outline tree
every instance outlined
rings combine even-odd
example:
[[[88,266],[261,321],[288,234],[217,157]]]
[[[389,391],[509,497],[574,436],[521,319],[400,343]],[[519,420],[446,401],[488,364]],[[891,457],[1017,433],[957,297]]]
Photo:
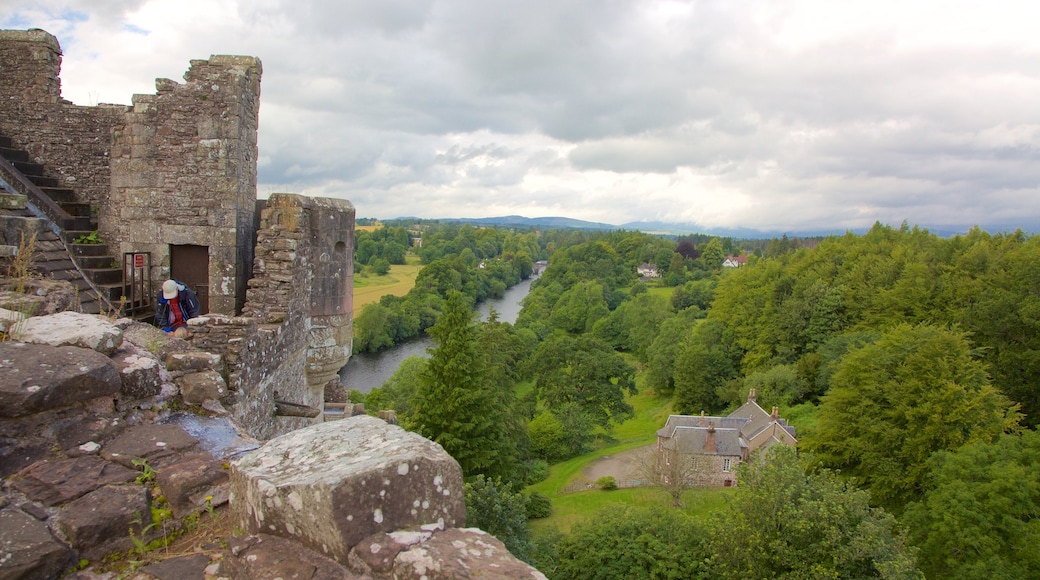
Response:
[[[798,375],[794,365],[778,365],[768,369],[751,373],[744,380],[743,387],[745,391],[752,388],[756,389],[757,399],[761,405],[767,408],[772,405],[781,405],[788,406],[801,401],[808,390],[808,386]],[[737,403],[746,398],[746,393],[742,393],[740,400],[727,402]]]
[[[741,353],[732,336],[723,324],[716,319],[708,318],[696,326],[679,351],[674,363],[675,408],[679,413],[696,414],[702,411],[714,412],[720,410],[724,405],[718,394],[718,389],[728,381],[739,376],[740,360]]]
[[[504,439],[503,424],[497,415],[501,410],[496,407],[497,397],[486,383],[484,359],[477,348],[477,328],[472,322],[473,315],[468,300],[459,292],[452,290],[449,294],[442,317],[429,331],[437,345],[429,351],[431,355],[417,389],[414,410],[414,421],[417,432],[441,445],[460,465],[466,476],[484,473],[494,469],[497,463],[512,458],[500,456],[509,452],[500,446]]]
[[[665,319],[661,324],[657,334],[646,350],[646,387],[653,390],[662,395],[671,395],[674,390],[674,366],[675,360],[680,350],[686,341],[697,319],[704,315],[699,309],[692,307],[680,312],[675,316]]]
[[[993,443],[978,441],[964,446],[954,452],[939,452],[931,459],[927,491],[921,501],[909,504],[902,520],[909,526],[911,538],[920,549],[920,565],[929,577],[958,579],[991,578],[1037,578],[1040,568],[1040,433],[1027,430],[1019,434],[1003,434]]]
[[[359,352],[374,351],[393,345],[392,330],[390,326],[391,313],[387,308],[379,304],[366,304],[354,319],[354,349]]]
[[[619,355],[603,342],[587,336],[572,337],[562,333],[558,333],[551,336],[539,346],[534,357],[537,367],[534,373],[539,397],[550,410],[555,410],[569,403],[575,404],[592,423],[610,431],[610,420],[621,421],[632,415],[632,408],[624,399],[624,391],[635,394],[634,369]]]
[[[400,425],[405,428],[411,427],[414,412],[413,405],[415,394],[420,378],[426,367],[427,358],[418,355],[414,355],[402,361],[397,370],[379,387],[372,389],[365,397],[364,402],[368,411],[373,412],[390,409],[395,411]]]
[[[561,421],[549,410],[544,410],[528,423],[528,434],[531,444],[532,453],[548,461],[556,461],[568,456],[568,451],[565,441],[565,429]]]
[[[710,540],[712,573],[722,578],[888,578],[892,579],[923,578],[915,566],[913,549],[907,546],[905,538],[897,529],[895,518],[882,509],[869,506],[869,493],[857,489],[827,470],[807,474],[794,448],[778,445],[768,449],[763,460],[754,460],[740,465],[739,484],[727,507],[712,518]]]
[[[691,453],[677,453],[654,445],[637,456],[636,468],[641,478],[649,484],[661,486],[672,499],[672,507],[682,506],[682,497],[686,491],[704,483],[705,477],[713,463],[709,456]]]
[[[527,510],[528,498],[521,493],[514,492],[509,484],[503,483],[499,478],[485,478],[482,474],[465,483],[466,524],[471,527],[476,527],[494,536],[501,541],[513,556],[524,561],[529,561],[530,541],[530,531],[527,521]]]
[[[712,270],[717,270],[721,268],[726,256],[721,240],[718,238],[712,238],[709,242],[700,248],[701,254],[700,258],[707,267]]]
[[[633,578],[672,579],[687,579],[708,578],[704,564],[707,554],[705,547],[705,534],[695,520],[679,511],[618,505],[601,511],[588,520],[577,523],[570,534],[557,544],[556,570],[552,577],[561,580],[627,580]]]
[[[389,273],[390,269],[390,262],[383,258],[376,258],[371,261],[371,266],[373,271],[376,275],[383,276]]]
[[[855,477],[869,487],[875,502],[898,514],[909,501],[919,500],[924,489],[927,460],[933,452],[956,449],[971,441],[991,441],[1003,431],[1017,427],[1017,414],[1008,401],[991,386],[984,366],[972,357],[970,346],[962,333],[927,325],[911,326],[904,323],[883,334],[880,339],[851,352],[843,358],[831,380],[831,389],[821,400],[819,424],[812,437],[803,439],[822,465],[841,470],[841,474]]]

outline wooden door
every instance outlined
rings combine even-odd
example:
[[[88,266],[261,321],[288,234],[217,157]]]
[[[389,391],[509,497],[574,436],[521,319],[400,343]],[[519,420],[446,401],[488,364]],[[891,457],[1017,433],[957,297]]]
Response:
[[[208,298],[209,286],[209,255],[207,246],[189,245],[170,245],[170,254],[171,277],[182,282],[196,292],[200,305],[200,314],[205,314],[209,312],[209,302]]]

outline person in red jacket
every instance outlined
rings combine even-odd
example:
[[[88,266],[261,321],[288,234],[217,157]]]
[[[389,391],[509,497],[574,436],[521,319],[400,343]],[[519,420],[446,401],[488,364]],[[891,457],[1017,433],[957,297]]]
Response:
[[[187,321],[198,316],[200,308],[196,293],[181,282],[172,279],[164,282],[158,297],[155,319],[156,325],[162,328],[165,332],[173,334],[176,338],[184,338],[188,336]]]

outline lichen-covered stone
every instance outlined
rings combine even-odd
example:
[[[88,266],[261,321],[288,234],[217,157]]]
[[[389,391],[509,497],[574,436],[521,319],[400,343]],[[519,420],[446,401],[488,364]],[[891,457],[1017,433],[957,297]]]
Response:
[[[232,517],[246,532],[261,532],[295,539],[319,552],[346,564],[351,548],[367,536],[430,523],[451,527],[464,524],[465,510],[461,468],[438,444],[371,417],[364,416],[308,427],[277,438],[233,463],[231,473]]]
[[[143,355],[125,344],[111,356],[121,378],[121,393],[132,399],[138,399],[156,396],[161,393],[163,383],[159,360],[153,356]]]
[[[472,579],[495,580],[513,580],[522,579],[547,580],[542,573],[512,556],[501,541],[478,529],[451,529],[435,533],[429,540],[416,544],[396,556],[391,577],[397,580],[461,580]]]
[[[218,400],[227,394],[227,386],[225,381],[219,373],[212,371],[203,371],[187,374],[178,378],[175,382],[180,388],[181,394],[185,402],[189,404],[201,404],[209,400]]]
[[[114,365],[108,357],[90,349],[8,342],[0,343],[0,417],[20,417],[69,406],[79,402],[119,393],[121,381]]]
[[[198,371],[209,370],[218,371],[222,370],[223,363],[221,355],[200,351],[189,351],[172,353],[166,357],[166,364],[167,370],[174,373],[185,371]]]
[[[16,338],[25,342],[58,346],[75,346],[91,349],[108,356],[122,344],[122,332],[112,324],[96,316],[67,311],[51,315],[31,317],[19,325]]]

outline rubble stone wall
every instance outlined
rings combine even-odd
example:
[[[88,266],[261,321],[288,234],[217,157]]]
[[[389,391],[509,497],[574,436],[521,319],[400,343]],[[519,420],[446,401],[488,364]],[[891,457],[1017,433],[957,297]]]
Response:
[[[352,333],[351,312],[354,209],[348,201],[309,198],[292,194],[274,194],[261,212],[253,270],[254,276],[249,282],[248,300],[241,317],[207,316],[189,321],[193,345],[224,356],[230,397],[226,402],[235,417],[255,438],[267,439],[323,420],[321,415],[311,418],[275,416],[275,400],[324,409],[324,387],[331,381],[338,381],[338,371],[349,359]]]
[[[209,312],[233,315],[244,305],[249,270],[253,260],[253,229],[256,200],[257,136],[261,65],[256,57],[214,56],[207,60],[192,60],[183,84],[167,79],[157,79],[155,95],[134,95],[132,109],[113,133],[111,189],[111,208],[101,214],[101,230],[111,232],[123,251],[152,252],[151,280],[161,280],[170,276],[169,245],[196,245],[209,247]]]
[[[0,133],[12,139],[18,148],[28,151],[35,162],[45,163],[49,175],[58,178],[63,186],[74,189],[81,200],[100,208],[108,204],[111,177],[109,160],[113,142],[113,128],[121,123],[128,106],[122,105],[78,106],[62,98],[59,74],[62,58],[61,48],[56,38],[43,30],[0,30]]]

